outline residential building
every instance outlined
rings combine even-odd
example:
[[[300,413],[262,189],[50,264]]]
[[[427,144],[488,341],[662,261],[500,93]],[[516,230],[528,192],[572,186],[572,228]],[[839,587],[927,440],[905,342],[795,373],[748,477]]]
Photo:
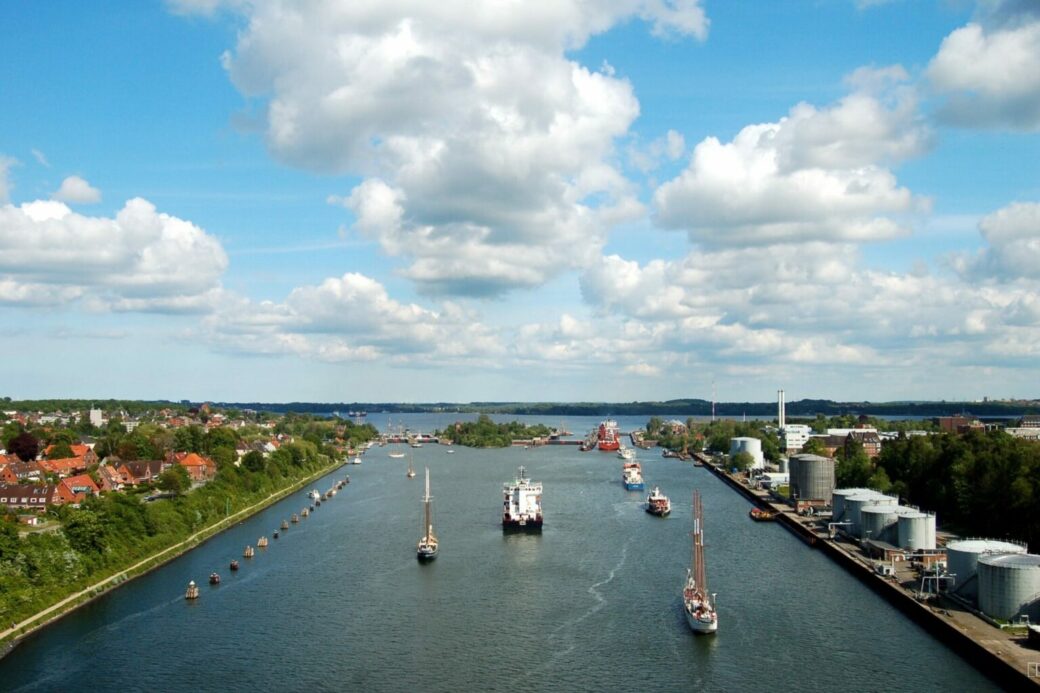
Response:
[[[8,510],[25,509],[31,509],[37,511],[42,511],[52,504],[57,504],[61,502],[55,485],[14,484],[12,485],[0,485],[0,506]]]

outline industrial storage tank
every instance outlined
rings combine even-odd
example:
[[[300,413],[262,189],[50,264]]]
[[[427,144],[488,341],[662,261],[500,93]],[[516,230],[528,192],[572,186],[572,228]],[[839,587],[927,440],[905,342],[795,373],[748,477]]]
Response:
[[[979,557],[977,564],[978,596],[978,604],[981,611],[992,618],[1010,620],[1026,615],[1033,621],[1040,617],[1040,555],[1016,554],[992,554]]]
[[[836,522],[842,520],[845,509],[844,505],[844,501],[847,497],[873,493],[873,490],[864,488],[845,488],[843,489],[835,489],[832,493],[832,520]]]
[[[889,506],[893,508],[899,503],[896,498],[888,496],[876,491],[870,491],[854,496],[846,497],[844,501],[844,520],[852,524],[844,527],[845,532],[857,538],[864,538],[864,534],[861,519],[861,509],[868,506]]]
[[[835,483],[835,463],[834,459],[811,454],[800,454],[790,457],[790,490],[793,497],[799,500],[806,500],[825,501],[831,499]]]
[[[936,518],[934,514],[917,511],[900,515],[897,521],[897,545],[901,548],[912,550],[934,550],[936,546]]]
[[[867,505],[860,508],[860,516],[861,538],[894,543],[893,538],[896,532],[896,526],[898,517],[897,506],[890,504],[877,504],[873,505]]]
[[[764,467],[764,456],[762,450],[761,440],[753,437],[735,437],[730,440],[730,456],[733,457],[741,452],[748,452],[754,460],[751,469],[760,469]]]
[[[1008,541],[985,539],[969,539],[950,542],[947,546],[947,570],[954,578],[952,585],[954,590],[960,595],[974,599],[978,593],[978,586],[976,577],[977,565],[980,556],[991,554],[1027,554],[1026,545]]]

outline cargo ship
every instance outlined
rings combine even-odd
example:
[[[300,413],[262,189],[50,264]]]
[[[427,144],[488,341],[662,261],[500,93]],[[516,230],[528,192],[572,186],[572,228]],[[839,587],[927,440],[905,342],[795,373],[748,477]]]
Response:
[[[712,634],[716,632],[718,627],[718,618],[714,605],[714,595],[708,594],[703,548],[702,507],[699,492],[695,491],[693,498],[693,507],[694,521],[692,563],[688,569],[683,591],[684,610],[689,627],[696,633]]]
[[[646,511],[651,514],[661,517],[667,516],[671,512],[671,507],[669,498],[660,492],[659,487],[655,487],[648,496]]]
[[[622,464],[622,481],[625,489],[630,491],[637,490],[644,490],[645,486],[641,471],[641,466],[639,462],[629,461]]]
[[[502,522],[504,530],[542,531],[543,517],[541,504],[542,484],[531,482],[526,476],[526,470],[522,465],[518,471],[518,475],[514,481],[503,485],[503,515]]]
[[[600,423],[597,432],[598,448],[602,451],[617,451],[620,446],[620,437],[618,423],[613,420],[605,420]]]

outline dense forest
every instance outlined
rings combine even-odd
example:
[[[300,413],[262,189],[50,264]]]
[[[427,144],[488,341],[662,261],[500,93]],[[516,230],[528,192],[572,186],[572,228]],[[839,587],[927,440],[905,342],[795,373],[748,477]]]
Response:
[[[513,440],[528,439],[548,436],[553,430],[544,425],[527,426],[515,421],[504,423],[494,423],[489,416],[481,414],[476,422],[458,422],[444,429],[435,433],[435,437],[452,440],[454,444],[472,447],[507,447],[511,445]]]

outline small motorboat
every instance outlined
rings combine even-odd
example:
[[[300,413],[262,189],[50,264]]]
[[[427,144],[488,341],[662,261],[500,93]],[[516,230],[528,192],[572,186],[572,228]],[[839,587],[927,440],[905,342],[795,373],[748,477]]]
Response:
[[[289,525],[288,521],[284,520],[283,520],[280,526],[281,530],[285,530],[289,529]]]
[[[280,535],[278,530],[275,530],[272,535],[274,539],[278,539]]]
[[[233,560],[230,562],[229,569],[232,571],[237,571],[239,568],[239,563],[237,560]]]
[[[219,584],[221,579],[219,573],[214,572],[209,575],[209,582],[211,585],[215,585]]]

